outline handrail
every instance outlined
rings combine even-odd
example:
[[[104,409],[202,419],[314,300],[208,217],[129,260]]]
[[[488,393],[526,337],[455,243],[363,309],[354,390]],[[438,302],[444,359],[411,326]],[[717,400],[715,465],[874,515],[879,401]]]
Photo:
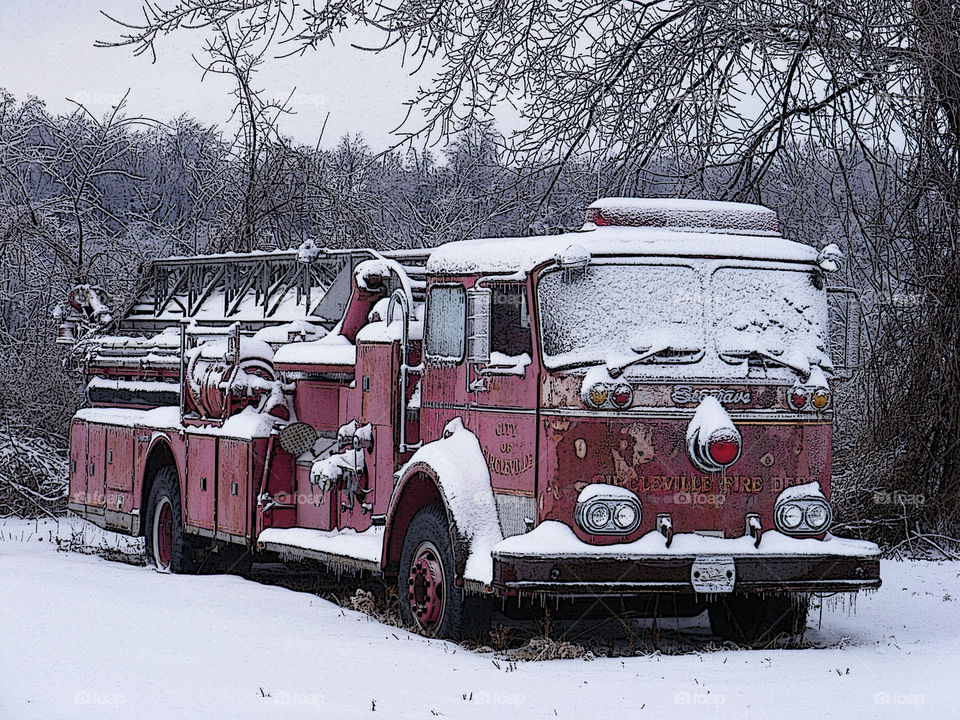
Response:
[[[417,449],[422,445],[422,441],[407,444],[406,439],[406,428],[408,404],[407,397],[407,383],[410,373],[423,375],[423,365],[413,366],[408,365],[409,324],[410,316],[410,299],[404,288],[398,288],[391,295],[386,314],[386,323],[388,327],[393,321],[394,308],[399,304],[401,309],[401,360],[399,378],[400,411],[398,452],[406,452]]]

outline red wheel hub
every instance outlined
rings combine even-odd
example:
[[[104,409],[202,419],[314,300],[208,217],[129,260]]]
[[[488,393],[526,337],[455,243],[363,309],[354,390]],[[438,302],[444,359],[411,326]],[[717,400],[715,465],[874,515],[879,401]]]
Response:
[[[173,552],[173,519],[172,506],[168,498],[164,497],[160,502],[155,523],[154,545],[157,564],[162,569],[168,568],[171,563]]]
[[[425,542],[417,549],[408,577],[408,602],[415,620],[423,628],[429,630],[434,629],[441,623],[444,609],[444,584],[443,568],[437,548],[431,542]]]

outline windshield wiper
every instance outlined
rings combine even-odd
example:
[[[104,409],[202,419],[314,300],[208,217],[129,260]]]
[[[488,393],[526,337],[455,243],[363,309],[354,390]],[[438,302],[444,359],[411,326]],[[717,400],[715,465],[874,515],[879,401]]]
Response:
[[[754,350],[734,351],[719,351],[718,354],[721,360],[729,364],[734,365],[739,364],[744,361],[758,360],[765,368],[767,362],[790,369],[796,372],[801,376],[805,376],[809,373],[809,369],[783,359],[780,355],[776,354],[769,350],[765,350],[753,349]]]
[[[627,368],[633,365],[652,360],[664,362],[676,362],[693,363],[698,361],[703,355],[703,348],[679,348],[670,344],[662,344],[642,349],[632,349],[638,354],[624,362],[613,364],[608,361],[607,369],[611,378],[619,378]]]

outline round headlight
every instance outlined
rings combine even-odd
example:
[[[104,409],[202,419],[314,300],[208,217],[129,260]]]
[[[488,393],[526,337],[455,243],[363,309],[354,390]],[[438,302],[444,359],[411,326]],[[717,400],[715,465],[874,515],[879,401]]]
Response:
[[[637,511],[635,507],[630,504],[623,503],[617,506],[614,513],[614,522],[619,528],[623,529],[632,527],[637,522]]]
[[[781,510],[779,514],[781,522],[785,528],[792,529],[798,527],[804,518],[804,513],[802,509],[799,505],[792,503],[787,503]]]
[[[603,503],[597,503],[588,509],[587,517],[588,523],[593,529],[602,529],[609,523],[611,515],[609,507]]]
[[[807,524],[813,529],[823,529],[829,522],[830,518],[830,514],[826,506],[820,503],[816,503],[810,505],[806,510],[804,516]]]

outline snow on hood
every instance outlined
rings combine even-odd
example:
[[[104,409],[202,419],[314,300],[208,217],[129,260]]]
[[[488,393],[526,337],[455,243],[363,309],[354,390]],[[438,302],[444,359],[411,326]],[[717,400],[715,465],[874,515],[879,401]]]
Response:
[[[390,298],[384,298],[377,302],[368,315],[369,322],[357,332],[357,341],[383,343],[398,341],[402,338],[403,325],[401,320],[402,316],[400,308],[396,307],[393,314],[392,322],[385,321]],[[424,328],[423,317],[423,302],[414,305],[411,311],[408,332],[408,339],[414,341],[422,341]]]
[[[354,271],[354,276],[357,287],[364,290],[380,289],[383,282],[387,280],[391,272],[392,265],[388,264],[388,260],[374,259],[364,261],[358,264]],[[381,282],[376,285],[371,285],[372,278],[379,278]]]
[[[296,320],[283,324],[264,327],[254,334],[253,339],[274,345],[281,345],[289,343],[291,334],[301,336],[306,341],[312,341],[323,337],[328,333],[325,329],[318,325],[301,320]]]

